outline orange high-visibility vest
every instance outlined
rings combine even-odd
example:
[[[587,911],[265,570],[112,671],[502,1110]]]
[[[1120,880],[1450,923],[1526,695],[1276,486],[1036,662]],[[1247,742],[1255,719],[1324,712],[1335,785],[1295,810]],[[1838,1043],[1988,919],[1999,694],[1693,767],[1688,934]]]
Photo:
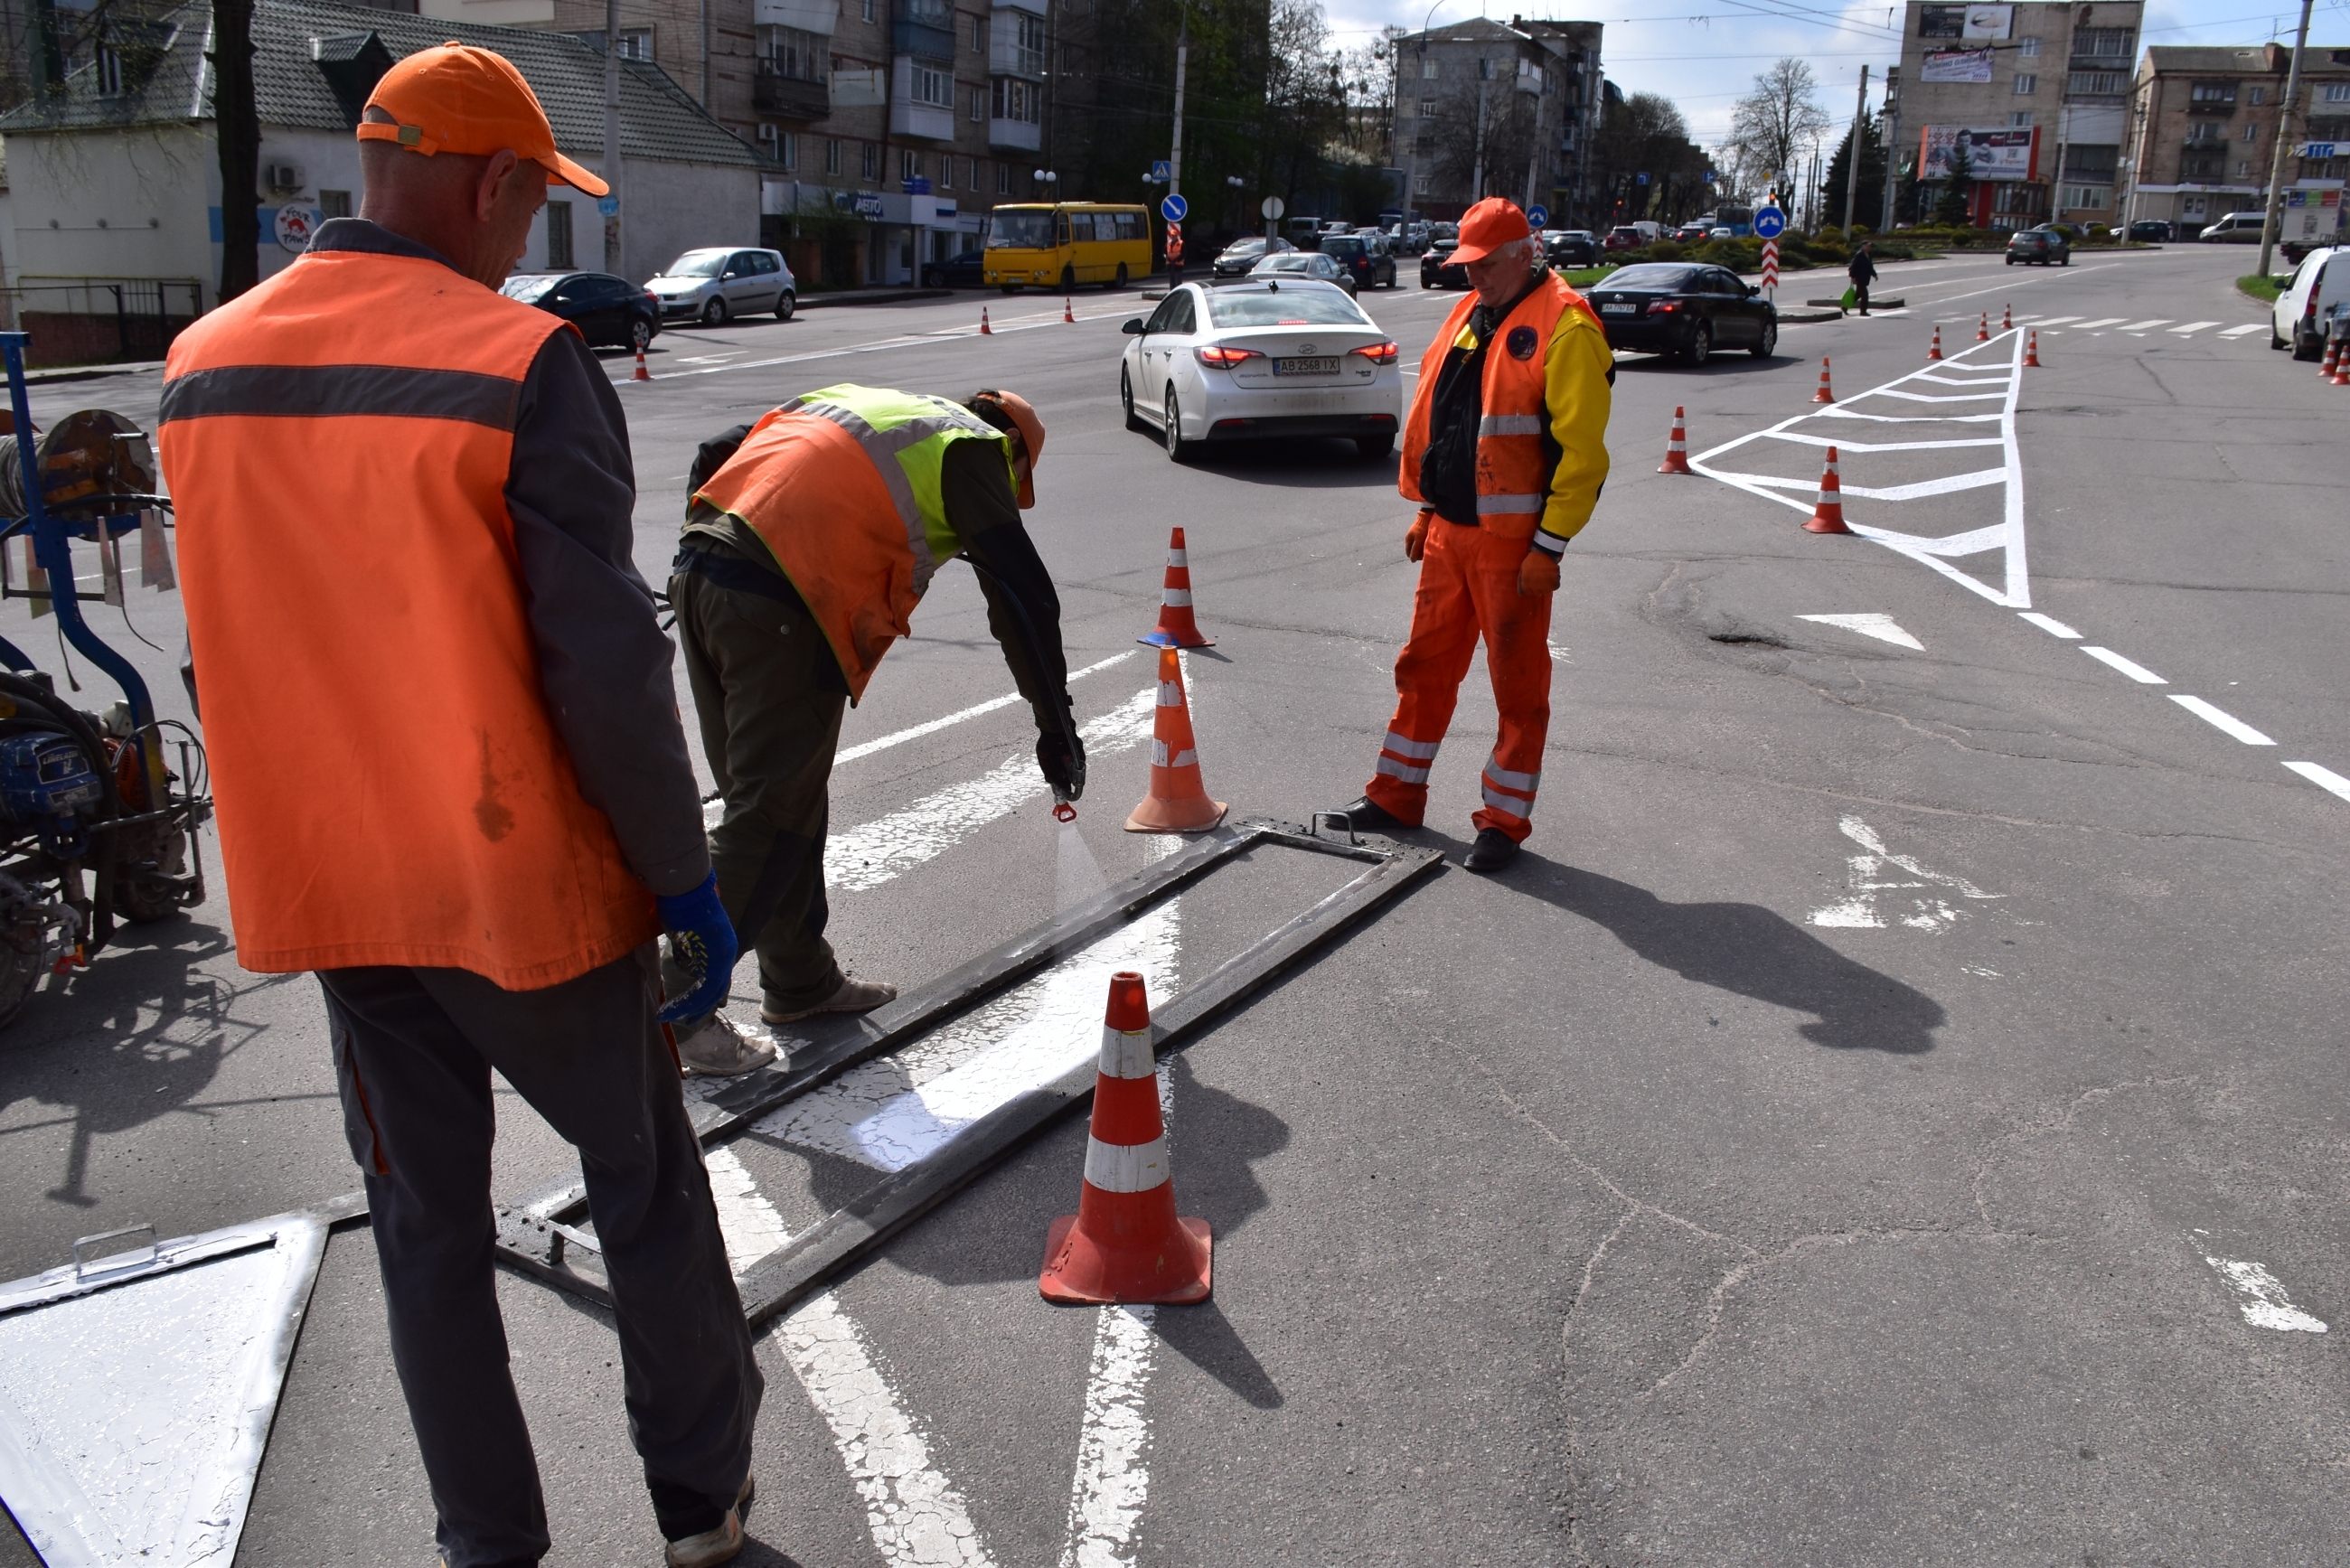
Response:
[[[1596,324],[1597,319],[1584,298],[1555,273],[1547,273],[1497,327],[1482,366],[1482,412],[1477,441],[1476,481],[1478,522],[1499,537],[1531,541],[1547,498],[1553,470],[1542,448],[1550,421],[1545,400],[1546,361],[1553,334],[1567,311],[1579,310]],[[1413,403],[1405,429],[1399,488],[1404,498],[1424,503],[1418,478],[1430,439],[1432,401],[1446,357],[1461,334],[1478,298],[1472,290],[1457,303],[1423,357]]]
[[[369,965],[463,968],[513,991],[553,986],[625,955],[657,933],[651,896],[629,870],[608,819],[582,797],[571,761],[546,712],[504,494],[524,375],[559,321],[429,260],[349,252],[314,253],[185,329],[171,348],[161,407],[161,459],[176,506],[182,575],[240,963],[264,972]]]

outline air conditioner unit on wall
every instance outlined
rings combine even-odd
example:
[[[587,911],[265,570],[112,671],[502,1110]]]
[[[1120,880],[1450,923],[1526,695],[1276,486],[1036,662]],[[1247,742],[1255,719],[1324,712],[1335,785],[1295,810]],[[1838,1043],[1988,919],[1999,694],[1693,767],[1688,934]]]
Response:
[[[757,129],[757,140],[761,146],[771,152],[778,147],[780,138],[779,128],[775,124],[762,122]]]
[[[292,192],[299,191],[305,185],[305,172],[298,165],[272,163],[265,166],[263,171],[265,182],[273,191]]]

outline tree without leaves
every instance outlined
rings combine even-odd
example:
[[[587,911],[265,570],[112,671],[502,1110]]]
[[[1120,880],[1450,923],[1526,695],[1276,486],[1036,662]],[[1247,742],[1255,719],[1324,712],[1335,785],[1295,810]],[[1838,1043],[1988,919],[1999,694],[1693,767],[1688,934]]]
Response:
[[[225,303],[258,283],[258,171],[260,131],[254,81],[254,47],[251,36],[255,0],[213,0],[213,52],[208,57],[213,67],[216,142],[222,176],[222,218],[223,260],[218,296]]]
[[[1673,102],[1654,93],[1638,92],[1609,105],[1593,152],[1593,186],[1610,205],[1609,223],[1655,217],[1676,223],[1708,200],[1701,176],[1709,163],[1704,152],[1689,140],[1686,121]],[[1644,187],[1637,178],[1643,171],[1651,177]]]
[[[1791,57],[1780,59],[1754,78],[1754,90],[1738,101],[1733,111],[1731,136],[1742,172],[1755,182],[1767,182],[1776,171],[1795,170],[1800,151],[1817,139],[1833,123],[1830,115],[1815,101],[1816,79],[1808,62]]]

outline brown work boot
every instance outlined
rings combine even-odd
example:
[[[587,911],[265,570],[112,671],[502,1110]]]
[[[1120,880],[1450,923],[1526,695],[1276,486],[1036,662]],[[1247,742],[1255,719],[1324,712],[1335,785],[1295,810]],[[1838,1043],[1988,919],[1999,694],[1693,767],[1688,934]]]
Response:
[[[884,983],[855,981],[845,977],[830,994],[815,1005],[787,1012],[762,1004],[761,1022],[771,1025],[789,1023],[824,1013],[864,1014],[897,999],[898,988]]]
[[[734,1506],[730,1508],[719,1525],[709,1531],[667,1544],[664,1561],[668,1568],[712,1568],[733,1561],[742,1551],[745,1539],[741,1519],[754,1493],[754,1480],[747,1474]]]
[[[764,1034],[737,1023],[721,1011],[711,1013],[691,1033],[680,1035],[676,1042],[678,1054],[689,1076],[734,1076],[753,1071],[778,1060],[778,1046]]]

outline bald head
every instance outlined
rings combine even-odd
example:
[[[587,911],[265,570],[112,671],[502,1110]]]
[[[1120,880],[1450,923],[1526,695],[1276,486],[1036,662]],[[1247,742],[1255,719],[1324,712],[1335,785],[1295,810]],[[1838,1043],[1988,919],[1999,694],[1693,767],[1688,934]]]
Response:
[[[482,156],[443,152],[429,157],[386,140],[369,140],[359,143],[364,191],[360,216],[446,257],[464,275],[495,289],[524,255],[533,218],[546,201],[546,171],[506,150]],[[389,122],[390,117],[370,106],[369,119]]]

